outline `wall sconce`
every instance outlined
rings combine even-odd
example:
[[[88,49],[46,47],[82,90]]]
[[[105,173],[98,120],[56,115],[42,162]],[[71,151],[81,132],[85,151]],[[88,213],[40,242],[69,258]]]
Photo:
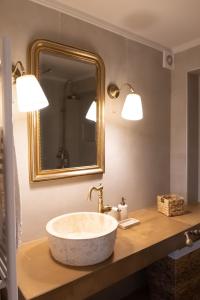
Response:
[[[14,83],[16,83],[16,87],[17,97],[18,107],[20,112],[26,112],[35,111],[43,108],[49,105],[49,103],[36,77],[35,76],[30,74],[28,76],[25,72],[25,70],[21,61],[18,61],[12,69],[12,74],[14,79]]]
[[[135,93],[133,87],[128,83],[123,84],[126,86],[128,86],[129,92],[127,96],[126,97],[123,108],[121,114],[122,118],[129,120],[139,120],[143,118],[143,112],[141,99],[140,95],[139,95]],[[107,92],[110,98],[112,99],[116,99],[119,97],[121,89],[119,89],[117,85],[113,84],[110,84],[107,89]]]
[[[88,110],[85,118],[94,122],[96,122],[96,101],[93,101],[90,106]]]

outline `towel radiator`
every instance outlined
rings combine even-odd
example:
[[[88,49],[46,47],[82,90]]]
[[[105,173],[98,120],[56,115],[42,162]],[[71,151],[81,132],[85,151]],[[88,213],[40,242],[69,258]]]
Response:
[[[10,40],[6,37],[0,40],[1,44],[1,67],[2,89],[2,109],[3,131],[4,153],[4,184],[5,206],[5,221],[2,230],[2,236],[0,246],[0,289],[6,288],[8,300],[18,300],[18,293],[16,275],[16,224],[15,201],[15,185],[14,176],[15,172],[14,163],[14,145],[13,136],[12,113],[12,72],[11,51]]]

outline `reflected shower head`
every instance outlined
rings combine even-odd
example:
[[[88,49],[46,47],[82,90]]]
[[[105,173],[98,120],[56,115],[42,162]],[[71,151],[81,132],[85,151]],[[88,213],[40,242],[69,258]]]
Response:
[[[72,80],[67,80],[64,85],[64,96],[66,100],[80,100],[80,97],[78,96],[74,93],[73,92],[73,85],[72,87],[73,83]]]

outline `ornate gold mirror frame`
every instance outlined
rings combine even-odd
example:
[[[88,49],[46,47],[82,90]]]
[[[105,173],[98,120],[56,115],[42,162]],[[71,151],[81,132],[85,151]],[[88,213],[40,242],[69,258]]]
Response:
[[[103,60],[96,54],[83,50],[46,40],[36,40],[30,45],[28,56],[29,72],[34,75],[40,80],[40,54],[44,52],[49,54],[66,56],[66,58],[77,61],[92,64],[96,69],[96,99],[97,107],[96,118],[97,116],[96,125],[96,164],[87,166],[83,166],[49,169],[42,169],[41,156],[41,132],[40,113],[39,111],[28,113],[28,122],[29,144],[29,167],[30,181],[32,182],[48,180],[83,175],[100,173],[104,172],[104,120],[104,109],[105,87],[105,70]]]

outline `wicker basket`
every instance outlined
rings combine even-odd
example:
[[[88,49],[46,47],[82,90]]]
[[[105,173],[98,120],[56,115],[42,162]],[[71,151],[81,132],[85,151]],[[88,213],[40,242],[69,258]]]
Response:
[[[169,194],[167,195],[158,195],[157,198],[157,205],[158,211],[166,215],[167,216],[176,216],[184,214],[184,198],[174,194]]]

